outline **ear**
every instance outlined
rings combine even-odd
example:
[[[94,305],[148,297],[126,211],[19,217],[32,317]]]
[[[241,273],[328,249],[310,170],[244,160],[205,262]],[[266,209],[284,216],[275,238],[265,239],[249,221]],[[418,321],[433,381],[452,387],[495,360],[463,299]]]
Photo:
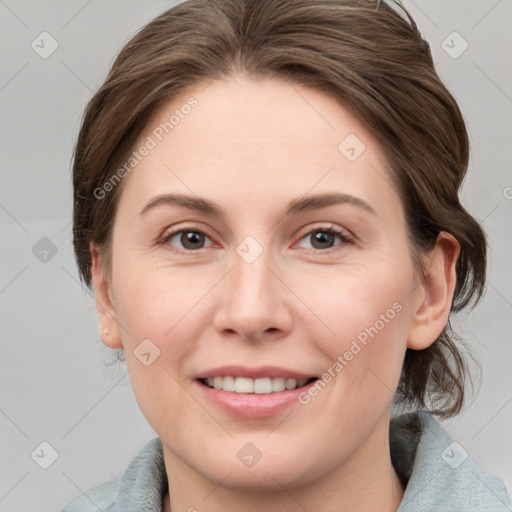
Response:
[[[431,345],[438,337],[446,325],[449,317],[453,297],[456,285],[456,264],[460,251],[460,243],[450,234],[442,231],[438,236],[435,246],[427,257],[426,266],[426,274],[415,293],[417,297],[414,306],[412,321],[408,337],[407,347],[416,350],[422,350]]]
[[[112,298],[111,286],[107,277],[105,274],[101,264],[101,254],[98,248],[94,242],[90,242],[90,250],[92,266],[92,277],[96,307],[100,326],[100,335],[104,344],[113,349],[119,348],[123,348],[120,334],[119,325],[115,316],[115,304]]]

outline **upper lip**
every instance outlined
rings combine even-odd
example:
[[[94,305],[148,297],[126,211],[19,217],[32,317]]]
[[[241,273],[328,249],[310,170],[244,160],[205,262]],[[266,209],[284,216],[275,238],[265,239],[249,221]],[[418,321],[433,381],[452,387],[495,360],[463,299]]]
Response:
[[[295,370],[273,366],[263,366],[251,368],[249,367],[238,365],[225,365],[227,366],[218,367],[206,370],[199,373],[194,377],[197,379],[232,376],[233,377],[243,377],[255,379],[268,377],[269,378],[275,378],[280,377],[299,380],[306,379],[316,378],[316,375],[306,374]]]

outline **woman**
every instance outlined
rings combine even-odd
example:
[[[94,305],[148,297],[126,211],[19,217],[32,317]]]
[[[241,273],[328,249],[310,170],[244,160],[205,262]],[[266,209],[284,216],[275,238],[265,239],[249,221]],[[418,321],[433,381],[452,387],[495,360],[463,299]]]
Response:
[[[162,14],[145,27],[122,50],[103,85],[87,107],[74,157],[74,245],[81,277],[95,292],[102,341],[109,347],[124,350],[134,393],[140,408],[158,437],[148,443],[119,478],[88,491],[67,505],[64,510],[173,511],[265,510],[498,511],[511,510],[504,485],[498,478],[484,474],[433,418],[455,416],[463,406],[466,366],[449,326],[449,316],[479,299],[485,284],[486,242],[481,226],[463,209],[457,196],[468,165],[468,138],[461,111],[436,74],[429,47],[405,9],[372,0],[188,0]],[[409,412],[389,421],[397,407]]]

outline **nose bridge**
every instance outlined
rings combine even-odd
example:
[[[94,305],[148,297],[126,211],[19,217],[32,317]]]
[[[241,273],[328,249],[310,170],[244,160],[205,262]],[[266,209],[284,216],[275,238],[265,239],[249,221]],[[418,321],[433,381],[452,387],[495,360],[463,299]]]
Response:
[[[224,290],[226,294],[221,301],[222,306],[218,316],[218,328],[225,329],[238,332],[244,339],[257,338],[270,329],[286,329],[287,324],[286,320],[287,316],[284,301],[284,292],[279,290],[280,283],[271,269],[274,265],[271,249],[249,236],[236,246],[233,258],[233,267],[227,278],[226,286]]]
[[[240,307],[249,309],[253,307],[263,308],[266,302],[272,301],[272,285],[271,281],[272,273],[269,268],[272,264],[272,257],[271,250],[268,245],[264,248],[254,237],[248,235],[236,248],[236,256],[234,257],[233,282],[233,287],[231,291],[238,299]]]

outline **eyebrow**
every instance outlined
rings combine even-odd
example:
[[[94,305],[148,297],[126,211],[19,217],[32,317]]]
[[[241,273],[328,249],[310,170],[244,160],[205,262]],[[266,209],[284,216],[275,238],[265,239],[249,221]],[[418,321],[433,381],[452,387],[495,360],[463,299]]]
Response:
[[[305,196],[291,200],[288,204],[286,215],[296,214],[306,211],[310,211],[334,205],[343,204],[349,204],[369,213],[376,215],[375,210],[366,202],[360,198],[348,194],[336,193],[326,193],[314,195]],[[163,205],[178,206],[186,208],[190,210],[221,217],[225,217],[225,211],[218,205],[206,199],[183,194],[165,194],[154,197],[146,204],[139,215],[141,215],[152,209]]]

